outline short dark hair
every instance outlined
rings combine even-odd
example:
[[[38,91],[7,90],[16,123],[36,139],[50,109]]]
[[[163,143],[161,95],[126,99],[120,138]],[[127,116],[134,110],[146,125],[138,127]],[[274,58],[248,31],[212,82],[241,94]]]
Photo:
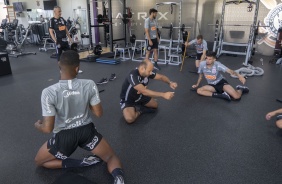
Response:
[[[202,41],[203,37],[202,35],[198,35],[197,38],[197,40],[201,39]]]
[[[206,57],[214,57],[212,58],[216,59],[216,52],[210,51],[208,51],[206,55]]]
[[[66,66],[71,66],[75,67],[79,66],[80,62],[79,58],[79,54],[76,52],[72,50],[68,50],[68,51],[63,52],[60,57],[60,64]]]
[[[155,9],[153,8],[152,7],[149,11],[149,15],[151,15],[153,13],[159,12]]]

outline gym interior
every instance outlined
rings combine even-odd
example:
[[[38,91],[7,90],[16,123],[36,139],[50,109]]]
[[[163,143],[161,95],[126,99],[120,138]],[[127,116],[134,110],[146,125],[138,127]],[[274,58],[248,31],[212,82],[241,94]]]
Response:
[[[2,107],[0,113],[2,127],[0,131],[1,146],[0,159],[0,183],[17,183],[36,184],[59,183],[89,183],[106,184],[113,183],[114,179],[107,169],[107,163],[101,162],[89,167],[58,169],[54,170],[36,166],[34,159],[37,152],[44,142],[52,137],[52,133],[44,134],[35,129],[34,123],[42,118],[41,97],[42,90],[60,81],[60,69],[57,62],[56,43],[51,38],[49,32],[49,22],[53,15],[54,6],[61,6],[62,16],[68,23],[67,28],[71,36],[70,48],[80,54],[80,71],[76,78],[93,80],[97,85],[104,112],[102,118],[92,117],[97,130],[108,142],[121,161],[124,174],[125,183],[147,184],[226,183],[282,183],[282,130],[276,126],[275,116],[269,122],[266,118],[267,113],[281,108],[282,94],[281,84],[282,76],[281,50],[282,36],[281,21],[282,3],[278,0],[182,0],[178,1],[130,0],[0,0],[0,20],[2,20],[0,32],[0,99]],[[132,125],[125,122],[120,106],[120,94],[123,83],[130,71],[138,67],[146,56],[146,42],[144,30],[144,23],[152,7],[158,10],[157,19],[160,39],[159,43],[158,62],[161,69],[156,72],[166,76],[172,81],[176,82],[178,86],[174,91],[168,85],[156,80],[150,80],[149,89],[162,92],[173,91],[175,96],[170,100],[156,98],[158,105],[158,112],[141,115]],[[183,43],[194,39],[201,34],[207,43],[208,51],[216,52],[216,60],[243,76],[249,89],[249,93],[242,96],[241,100],[231,101],[201,96],[192,87],[197,81],[199,76],[195,67],[196,50],[193,46],[185,47]],[[227,73],[222,74],[232,87],[242,82]],[[70,157],[81,158],[90,154],[79,147]],[[117,77],[113,80],[108,80],[113,74]],[[153,62],[154,56],[150,54],[149,59]],[[201,86],[208,84],[203,79]]]

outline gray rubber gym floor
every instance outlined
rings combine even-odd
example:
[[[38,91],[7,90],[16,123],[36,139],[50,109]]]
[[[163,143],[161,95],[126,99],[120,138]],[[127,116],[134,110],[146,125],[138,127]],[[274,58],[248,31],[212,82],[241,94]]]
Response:
[[[138,62],[127,61],[117,65],[81,62],[81,68],[84,72],[77,77],[97,81],[104,77],[110,77],[111,73],[116,73],[117,79],[99,87],[106,90],[100,94],[104,111],[103,117],[94,119],[95,124],[100,133],[106,138],[121,160],[125,171],[126,183],[135,184],[159,184],[214,183],[218,184],[235,183],[282,183],[282,132],[276,128],[274,120],[265,121],[265,114],[269,111],[281,108],[282,104],[274,100],[282,97],[282,90],[281,86],[282,76],[282,68],[277,65],[268,63],[269,57],[255,55],[254,60],[254,66],[262,67],[266,73],[260,77],[249,77],[246,84],[250,89],[250,93],[243,96],[240,102],[229,102],[219,99],[198,96],[195,92],[189,90],[196,81],[199,75],[187,72],[194,67],[192,58],[186,59],[183,72],[179,72],[179,66],[162,66],[160,73],[167,75],[172,80],[178,82],[179,87],[175,90],[175,98],[170,101],[158,98],[159,108],[158,113],[142,115],[135,124],[127,125],[123,120],[119,104],[119,95],[122,83],[127,73],[138,65]],[[67,173],[75,173],[99,184],[110,184],[114,180],[107,171],[106,164],[102,163],[86,168],[58,170],[51,170],[35,167],[34,158],[39,148],[51,135],[38,132],[34,127],[34,122],[41,118],[41,109],[40,98],[41,92],[44,88],[57,82],[59,78],[59,72],[56,60],[49,58],[50,53],[38,52],[36,56],[32,55],[15,58],[10,58],[13,75],[0,77],[1,120],[0,139],[0,184],[11,183],[39,184],[52,183],[61,176]],[[223,56],[218,60],[232,69],[240,68],[244,58]],[[170,89],[168,85],[158,81],[151,81],[148,88],[160,91],[169,91]],[[74,158],[80,158],[89,154],[79,148],[73,155]],[[226,75],[226,79],[234,86],[239,84],[239,80]],[[264,58],[264,66],[261,65],[260,58]]]

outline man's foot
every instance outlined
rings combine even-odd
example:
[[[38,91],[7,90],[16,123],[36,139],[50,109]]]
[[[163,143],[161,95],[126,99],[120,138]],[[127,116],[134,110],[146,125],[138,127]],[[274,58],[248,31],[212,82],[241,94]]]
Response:
[[[278,115],[276,118],[276,120],[278,120],[282,119],[282,115]]]
[[[154,61],[154,68],[158,70],[162,70],[161,69],[156,61],[155,63]]]
[[[114,184],[124,184],[125,183],[123,177],[119,175],[115,177]]]
[[[112,81],[116,79],[116,75],[114,73],[112,74],[111,75],[109,79],[109,81]]]
[[[79,70],[78,73],[83,73],[83,71],[81,70]]]
[[[141,106],[139,112],[141,113],[139,114],[150,113],[155,113],[156,111],[157,110],[153,108],[149,108],[145,106]]]
[[[222,98],[228,101],[231,101],[231,98],[229,94],[225,92],[224,92],[220,95],[222,95]]]
[[[87,166],[93,165],[97,163],[101,162],[101,159],[95,155],[90,155],[84,158],[82,164],[81,162],[82,165]]]
[[[108,81],[107,78],[102,78],[98,83],[97,81],[97,85],[105,84],[109,82]]]
[[[249,92],[249,88],[245,86],[237,85],[236,88],[237,90],[241,90],[243,94],[244,93],[248,93]]]

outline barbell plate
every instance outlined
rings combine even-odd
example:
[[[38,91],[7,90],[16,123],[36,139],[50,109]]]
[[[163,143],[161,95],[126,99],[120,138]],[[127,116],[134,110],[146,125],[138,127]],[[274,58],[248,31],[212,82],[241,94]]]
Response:
[[[102,23],[104,19],[103,16],[104,15],[99,14],[97,17],[97,21],[98,23]]]
[[[97,55],[101,55],[102,51],[102,47],[99,45],[98,45],[94,47],[94,54]]]

